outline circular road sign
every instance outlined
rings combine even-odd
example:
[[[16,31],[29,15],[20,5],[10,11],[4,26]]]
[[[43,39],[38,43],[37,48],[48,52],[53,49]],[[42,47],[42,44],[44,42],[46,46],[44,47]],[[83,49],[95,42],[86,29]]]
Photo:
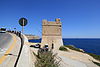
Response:
[[[20,18],[19,20],[19,24],[22,26],[26,26],[27,24],[27,19],[25,18]]]

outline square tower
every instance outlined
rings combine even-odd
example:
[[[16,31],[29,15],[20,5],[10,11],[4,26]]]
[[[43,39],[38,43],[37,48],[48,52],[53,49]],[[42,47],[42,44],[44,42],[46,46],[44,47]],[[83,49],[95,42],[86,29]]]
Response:
[[[44,20],[42,22],[42,40],[41,44],[43,44],[40,46],[45,46],[43,45],[48,44],[49,48],[52,49],[59,49],[59,47],[63,45],[62,36],[62,25],[60,21],[60,19],[55,19],[55,22]]]

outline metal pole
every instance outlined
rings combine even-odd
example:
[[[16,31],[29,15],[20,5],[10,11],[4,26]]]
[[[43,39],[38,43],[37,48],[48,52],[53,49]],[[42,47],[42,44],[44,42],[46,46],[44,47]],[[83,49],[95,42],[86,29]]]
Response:
[[[24,31],[24,26],[22,26],[22,34]]]
[[[22,29],[22,33],[24,33],[24,18],[23,20],[23,24]]]

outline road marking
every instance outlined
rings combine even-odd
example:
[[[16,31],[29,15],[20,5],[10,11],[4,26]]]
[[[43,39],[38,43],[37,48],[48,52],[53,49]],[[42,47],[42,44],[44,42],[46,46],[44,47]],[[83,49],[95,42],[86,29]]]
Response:
[[[9,54],[14,47],[16,42],[16,38],[13,34],[12,37],[13,35],[13,40],[14,40],[12,44],[11,45],[2,57],[0,57],[0,64],[4,63],[3,62],[7,57],[5,54]]]

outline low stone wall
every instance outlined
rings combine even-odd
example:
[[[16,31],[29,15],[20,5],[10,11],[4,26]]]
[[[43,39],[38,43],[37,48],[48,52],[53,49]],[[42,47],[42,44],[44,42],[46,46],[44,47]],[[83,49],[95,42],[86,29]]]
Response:
[[[24,41],[24,44],[22,50],[21,55],[19,59],[17,67],[32,67],[32,62],[31,53],[29,45],[28,45],[25,43],[29,41],[28,40],[27,37],[23,34],[22,33],[22,37]]]

